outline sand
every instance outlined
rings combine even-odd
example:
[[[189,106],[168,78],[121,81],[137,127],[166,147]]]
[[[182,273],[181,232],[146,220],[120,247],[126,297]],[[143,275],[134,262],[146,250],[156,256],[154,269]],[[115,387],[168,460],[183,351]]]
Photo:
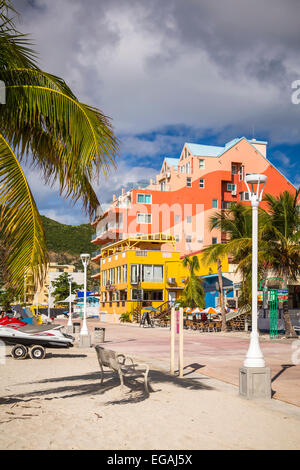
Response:
[[[107,371],[104,385],[100,385],[98,365],[94,349],[80,349],[75,347],[69,350],[53,350],[42,361],[27,359],[22,361],[12,360],[7,349],[6,364],[0,364],[1,381],[0,390],[0,449],[138,449],[160,450],[164,449],[300,449],[300,408],[277,400],[265,401],[249,401],[239,397],[237,387],[188,370],[183,380],[169,375],[165,367],[158,367],[157,361],[152,363],[150,373],[151,393],[147,397],[142,384],[135,382],[128,383],[122,395],[118,377]]]

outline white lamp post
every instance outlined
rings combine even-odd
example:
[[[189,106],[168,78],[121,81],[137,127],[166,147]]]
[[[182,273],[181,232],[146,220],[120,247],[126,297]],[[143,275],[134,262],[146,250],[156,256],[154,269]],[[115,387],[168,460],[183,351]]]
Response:
[[[68,330],[72,332],[73,328],[72,319],[72,302],[71,298],[72,292],[72,280],[70,277],[69,282],[69,313],[68,322],[67,324]]]
[[[87,326],[86,318],[87,314],[86,309],[86,304],[87,284],[87,267],[89,263],[90,258],[90,254],[81,254],[80,256],[84,267],[84,303],[83,322],[82,327],[80,332],[80,336],[88,336],[89,332]]]
[[[257,324],[257,269],[258,247],[258,209],[259,203],[262,199],[263,190],[266,184],[267,176],[259,174],[248,174],[245,178],[245,182],[248,190],[252,208],[252,328],[250,344],[244,363],[244,367],[265,367],[265,363],[262,352],[259,345],[259,340]],[[249,184],[251,188],[250,190]]]

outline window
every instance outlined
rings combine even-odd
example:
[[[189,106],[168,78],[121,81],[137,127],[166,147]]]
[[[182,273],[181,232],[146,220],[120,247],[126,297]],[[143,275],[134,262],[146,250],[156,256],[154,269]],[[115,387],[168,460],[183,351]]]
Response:
[[[192,178],[191,177],[187,177],[186,180],[186,186],[188,187],[192,187]]]
[[[119,266],[115,269],[117,269],[116,282],[117,284],[121,282],[121,266]]]
[[[191,243],[192,242],[192,238],[191,235],[186,235],[186,241],[187,243]]]
[[[137,201],[138,203],[147,204],[151,204],[152,202],[152,195],[150,194],[137,194]]]
[[[140,281],[139,270],[140,272],[139,266],[141,265],[131,265],[131,282],[132,284],[136,284]]]
[[[152,215],[150,214],[146,214],[138,213],[137,216],[137,223],[140,224],[151,224],[152,220]]]
[[[235,191],[236,189],[236,185],[234,184],[227,184],[227,191]]]
[[[237,174],[237,165],[236,164],[232,164],[232,174]]]
[[[200,188],[204,188],[205,186],[205,180],[203,179],[199,179],[199,186]]]
[[[141,289],[131,289],[131,300],[135,300],[135,301],[139,300],[143,300],[143,290]]]
[[[180,173],[185,173],[185,165],[182,165],[180,168]]]
[[[239,179],[241,182],[244,178],[244,167],[242,164],[239,169]]]
[[[187,216],[186,221],[186,222],[190,224],[191,222],[192,224],[192,216]]]
[[[126,283],[127,281],[127,264],[126,264],[122,266],[122,277],[123,283]]]
[[[212,244],[217,244],[218,242],[217,237],[212,237]]]
[[[113,268],[109,269],[109,276],[110,284],[114,284],[115,282],[115,270],[116,269]]]
[[[249,195],[249,193],[247,192],[241,192],[240,195],[240,200],[243,201],[248,201],[250,200]]]
[[[161,265],[143,265],[142,267],[143,277],[143,281],[146,282],[163,282],[163,266]]]
[[[165,191],[166,189],[166,182],[164,179],[160,184],[160,189],[161,191]]]
[[[180,223],[181,221],[181,216],[179,215],[175,215],[175,223]]]
[[[190,174],[190,163],[189,161],[186,165],[186,174]]]
[[[179,243],[180,239],[179,235],[175,235],[175,239],[177,243],[178,241]]]
[[[107,270],[103,270],[105,271],[102,271],[102,286],[105,286],[107,283]]]
[[[163,291],[161,290],[151,290],[153,291],[148,290],[144,290],[143,295],[143,300],[152,301],[162,301],[163,299]]]
[[[146,250],[136,250],[136,256],[145,257],[149,254],[148,253]]]
[[[199,169],[205,169],[205,160],[201,159],[199,159]]]
[[[212,202],[212,208],[217,209],[218,207],[218,199],[213,199]]]

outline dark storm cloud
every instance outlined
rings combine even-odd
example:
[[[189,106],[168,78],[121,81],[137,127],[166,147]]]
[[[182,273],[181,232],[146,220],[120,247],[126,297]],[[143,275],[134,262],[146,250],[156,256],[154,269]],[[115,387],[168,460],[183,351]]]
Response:
[[[139,178],[138,165],[151,164],[151,157],[157,160],[179,148],[178,139],[170,139],[164,129],[192,129],[195,138],[210,134],[216,135],[216,145],[242,135],[266,139],[273,143],[300,143],[300,107],[291,103],[292,81],[300,77],[299,51],[300,47],[299,19],[300,15],[300,0],[185,0],[18,0],[13,3],[23,18],[19,30],[31,34],[40,55],[40,65],[48,71],[63,77],[81,100],[98,107],[113,118],[114,129],[121,139],[124,159],[120,167],[125,174],[129,174],[133,164],[135,177]],[[121,182],[116,176],[114,181],[118,190]],[[144,137],[155,133],[156,139]],[[129,160],[126,151],[132,156]]]

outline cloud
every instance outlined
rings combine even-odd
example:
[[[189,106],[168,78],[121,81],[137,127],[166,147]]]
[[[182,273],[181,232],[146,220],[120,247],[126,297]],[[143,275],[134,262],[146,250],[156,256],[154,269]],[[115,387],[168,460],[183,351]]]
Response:
[[[283,143],[294,144],[300,143],[300,106],[291,102],[293,80],[300,78],[299,50],[300,44],[299,26],[300,2],[295,0],[254,0],[248,2],[237,0],[150,0],[17,0],[13,3],[22,16],[21,31],[31,34],[36,43],[36,48],[40,54],[40,65],[46,70],[63,77],[81,100],[98,107],[111,118],[116,133],[121,141],[121,156],[117,175],[112,174],[109,184],[103,181],[97,189],[104,204],[113,192],[118,190],[123,179],[129,182],[130,174],[136,181],[142,175],[157,171],[164,156],[177,156],[188,136],[195,139],[210,135],[215,135],[215,145],[243,135],[268,140],[272,147]],[[47,190],[41,188],[38,197],[42,204],[47,204]],[[284,156],[278,156],[278,162],[284,166]]]

